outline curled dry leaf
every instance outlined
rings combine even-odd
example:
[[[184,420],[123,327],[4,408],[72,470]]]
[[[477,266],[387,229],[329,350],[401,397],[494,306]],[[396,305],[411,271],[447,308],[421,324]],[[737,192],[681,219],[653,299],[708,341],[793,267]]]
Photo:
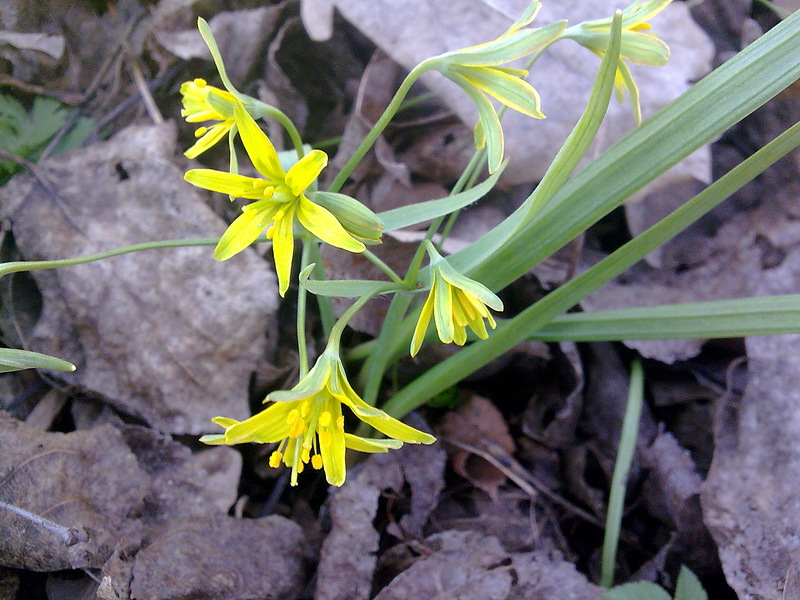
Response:
[[[374,600],[405,600],[409,598],[456,598],[463,600],[601,600],[601,589],[590,583],[556,552],[507,553],[496,538],[469,531],[446,531],[428,537],[420,548],[425,552],[413,565],[398,575],[376,596]]]
[[[65,382],[100,397],[120,411],[137,417],[164,432],[197,434],[210,431],[212,417],[223,414],[240,419],[248,417],[248,381],[262,355],[273,350],[276,336],[277,285],[269,265],[249,249],[224,264],[213,260],[210,247],[151,250],[68,268],[33,273],[43,296],[42,315],[29,341],[30,349],[71,360],[79,369],[62,377]],[[140,242],[178,238],[201,238],[221,234],[225,224],[209,210],[201,194],[183,181],[182,172],[171,163],[175,150],[174,128],[167,126],[129,128],[110,140],[40,164],[44,176],[58,178],[58,196],[52,194],[29,175],[18,176],[0,191],[0,215],[10,219],[17,246],[27,260],[44,260],[79,256]]]
[[[451,465],[454,471],[488,494],[495,500],[498,496],[498,489],[506,482],[506,475],[495,465],[483,458],[482,454],[499,455],[508,455],[514,452],[515,445],[503,416],[491,401],[476,394],[470,394],[469,398],[455,410],[447,413],[441,423],[440,430],[447,449]]]
[[[332,529],[323,544],[317,573],[316,600],[367,600],[370,595],[381,533],[375,529],[376,523],[384,523],[389,519],[395,534],[413,537],[421,536],[423,526],[437,501],[439,493],[444,486],[444,452],[439,444],[428,446],[406,445],[399,450],[372,456],[356,470],[351,471],[349,480],[331,496],[330,503]],[[403,493],[406,483],[411,492],[410,511],[396,523],[392,523],[389,511],[378,515],[379,502],[383,496],[392,505],[392,497]]]

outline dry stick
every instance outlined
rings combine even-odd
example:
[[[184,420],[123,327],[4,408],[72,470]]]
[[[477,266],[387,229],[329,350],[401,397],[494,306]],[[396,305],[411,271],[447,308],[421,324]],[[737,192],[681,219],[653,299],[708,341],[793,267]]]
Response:
[[[601,528],[604,524],[598,519],[589,513],[553,492],[529,473],[511,456],[494,444],[487,442],[487,449],[485,450],[445,437],[441,437],[444,442],[481,457],[501,471],[521,489],[534,499],[540,493],[559,505],[583,519]]]
[[[45,176],[41,168],[34,163],[4,150],[0,149],[0,160],[6,160],[14,163],[24,168],[30,172],[36,180],[52,197],[61,210],[67,220],[78,232],[82,233],[83,231],[78,223],[71,217],[69,207],[65,200],[51,184]]]
[[[19,507],[0,501],[0,509],[4,509],[32,522],[37,525],[60,536],[65,546],[72,546],[80,542],[84,542],[88,540],[88,535],[84,532],[79,531],[75,529],[62,526]]]
[[[164,120],[157,106],[143,75],[137,58],[129,55],[128,60],[129,69],[146,109],[151,119],[157,124],[162,124]]]

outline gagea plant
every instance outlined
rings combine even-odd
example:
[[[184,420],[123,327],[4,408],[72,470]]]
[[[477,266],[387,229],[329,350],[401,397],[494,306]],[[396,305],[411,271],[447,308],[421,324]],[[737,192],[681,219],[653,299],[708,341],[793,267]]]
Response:
[[[228,171],[194,167],[184,175],[191,185],[226,195],[242,209],[216,244],[213,257],[223,262],[258,240],[269,240],[281,296],[296,285],[299,380],[292,389],[269,392],[264,410],[241,422],[222,416],[213,420],[223,431],[201,439],[208,444],[262,443],[272,446],[270,466],[291,469],[291,484],[298,484],[306,466],[323,471],[329,484],[339,486],[346,480],[346,451],[387,452],[404,444],[433,444],[434,436],[400,422],[404,416],[524,340],[573,340],[723,337],[800,331],[800,298],[791,295],[580,314],[567,312],[589,294],[630,267],[800,144],[800,125],[795,125],[683,206],[586,271],[510,318],[496,293],[558,250],[670,167],[735,124],[800,77],[800,13],[791,16],[573,175],[601,126],[614,90],[621,101],[626,94],[636,123],[640,123],[639,93],[628,64],[663,66],[670,52],[650,22],[671,0],[636,1],[607,19],[571,24],[565,20],[538,27],[535,20],[541,3],[534,1],[511,27],[485,43],[429,58],[410,71],[374,127],[325,190],[318,181],[329,160],[325,153],[308,147],[287,115],[233,87],[208,24],[201,18],[197,25],[216,62],[221,88],[197,78],[182,84],[183,118],[196,126],[196,141],[184,154],[195,159],[227,137],[230,160]],[[377,214],[340,190],[401,106],[413,84],[428,71],[436,71],[456,83],[477,108],[474,157],[448,196]],[[441,245],[460,210],[483,196],[495,186],[505,164],[502,113],[509,108],[533,119],[547,118],[536,89],[538,57],[555,43],[575,43],[602,58],[585,111],[535,190],[510,217],[459,252],[446,257]],[[413,258],[398,273],[370,251],[386,232],[426,222],[431,223]],[[321,244],[364,256],[384,274],[383,279],[353,281],[328,279],[318,257]],[[394,389],[384,378],[388,368],[434,342],[464,346],[405,386]],[[392,298],[378,337],[354,347],[343,346],[343,334],[351,318],[377,294]],[[181,241],[150,243],[74,259],[0,264],[0,276],[13,272],[71,265],[143,249],[181,245]],[[325,350],[312,366],[307,355],[306,310],[308,294],[316,295],[326,338]],[[6,350],[0,353],[1,368],[71,368],[69,364]],[[270,139],[260,126],[263,119],[273,119],[282,126],[292,150],[280,153],[284,140]],[[354,303],[335,321],[330,297],[351,297]],[[246,157],[257,175],[240,174],[239,163]],[[385,435],[385,440],[369,436],[370,427]],[[357,436],[351,423],[361,423]]]

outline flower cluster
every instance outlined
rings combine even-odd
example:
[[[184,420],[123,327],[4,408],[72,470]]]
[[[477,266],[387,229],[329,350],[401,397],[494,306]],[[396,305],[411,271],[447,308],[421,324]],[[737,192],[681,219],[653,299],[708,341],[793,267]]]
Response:
[[[212,419],[215,423],[225,428],[224,434],[202,436],[201,441],[213,445],[250,442],[279,444],[268,460],[271,467],[277,467],[283,464],[291,469],[291,484],[296,485],[298,476],[309,462],[314,469],[324,469],[327,481],[332,485],[341,486],[346,476],[345,452],[346,448],[368,453],[383,452],[401,447],[403,442],[429,444],[435,441],[435,437],[402,423],[380,410],[367,405],[353,389],[347,379],[336,345],[331,343],[308,374],[292,390],[274,392],[264,400],[274,402],[263,411],[241,422],[223,417]],[[360,437],[344,432],[343,404],[359,419],[387,435],[391,439],[370,439]]]

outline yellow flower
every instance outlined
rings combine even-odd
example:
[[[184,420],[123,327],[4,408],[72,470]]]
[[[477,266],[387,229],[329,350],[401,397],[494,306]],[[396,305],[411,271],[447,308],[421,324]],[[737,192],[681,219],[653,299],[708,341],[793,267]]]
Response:
[[[353,252],[362,252],[366,247],[345,229],[333,213],[310,200],[305,193],[327,164],[327,154],[313,149],[286,172],[281,166],[274,146],[238,101],[234,107],[234,116],[241,138],[254,166],[263,177],[257,178],[208,169],[193,169],[185,174],[185,180],[199,187],[241,198],[257,200],[243,208],[243,214],[233,221],[220,240],[214,251],[215,260],[226,260],[247,247],[271,224],[267,234],[273,241],[273,251],[281,296],[288,290],[294,247],[293,229],[296,218],[302,226],[319,239],[333,246]]]
[[[524,78],[529,74],[526,70],[501,66],[541,50],[558,38],[565,28],[566,22],[560,21],[538,29],[523,29],[532,22],[541,6],[540,2],[533,2],[522,16],[501,36],[490,42],[443,54],[430,60],[433,67],[457,84],[468,94],[478,109],[479,119],[475,132],[476,147],[481,148],[486,146],[490,173],[496,171],[502,162],[504,147],[503,133],[497,113],[487,95],[494,98],[507,107],[534,118],[545,118],[540,109],[540,98],[537,91]]]
[[[212,125],[199,127],[194,133],[199,140],[184,153],[189,158],[195,158],[215,144],[231,130],[234,123],[234,107],[237,101],[231,93],[209,85],[202,79],[195,80],[183,83],[180,90],[182,97],[183,108],[180,114],[190,123],[198,123],[210,121],[215,121]]]
[[[662,11],[672,0],[638,0],[622,11],[622,28],[620,60],[615,77],[615,84],[618,101],[622,102],[624,89],[631,98],[634,119],[638,125],[641,121],[641,113],[638,88],[625,61],[639,65],[662,66],[668,61],[670,54],[669,46],[654,34],[646,32],[652,28],[648,21]],[[564,36],[576,41],[602,58],[609,41],[611,29],[611,18],[580,23],[564,32]]]
[[[250,442],[280,444],[269,458],[269,465],[276,468],[282,463],[291,468],[291,485],[297,485],[297,476],[309,462],[314,469],[324,469],[327,481],[332,485],[341,486],[346,478],[345,449],[349,448],[363,452],[383,452],[401,447],[403,442],[430,444],[436,440],[433,436],[406,425],[363,401],[349,384],[335,344],[329,346],[311,370],[292,390],[272,393],[264,400],[274,402],[267,409],[242,422],[222,417],[212,419],[215,423],[225,428],[224,434],[202,436],[201,442],[217,445]],[[382,440],[362,438],[345,432],[342,405],[346,405],[355,416],[391,438]]]
[[[480,339],[486,339],[488,335],[484,321],[488,321],[490,327],[495,328],[496,323],[486,306],[497,311],[503,311],[503,303],[496,295],[483,285],[460,274],[438,253],[430,242],[426,240],[426,249],[430,257],[430,267],[432,279],[430,292],[424,304],[414,332],[410,350],[411,356],[415,356],[421,346],[433,314],[438,335],[442,342],[463,345],[466,341],[467,336],[466,329],[467,325]]]

